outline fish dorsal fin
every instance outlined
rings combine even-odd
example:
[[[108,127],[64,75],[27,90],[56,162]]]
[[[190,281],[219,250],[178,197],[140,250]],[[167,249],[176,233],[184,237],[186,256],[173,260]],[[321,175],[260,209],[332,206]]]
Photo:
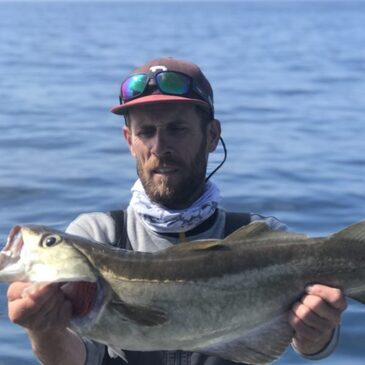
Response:
[[[264,241],[268,239],[289,240],[302,240],[307,238],[307,236],[302,234],[289,232],[278,231],[274,231],[264,222],[253,222],[248,225],[239,228],[224,239],[214,239],[200,240],[180,243],[159,252],[158,255],[206,251],[227,251],[231,249],[231,243],[236,242],[241,242],[247,240],[254,240],[258,243],[262,240]]]
[[[261,239],[264,240],[271,238],[274,238],[283,240],[294,239],[303,239],[308,237],[302,234],[290,232],[282,231],[273,231],[265,222],[259,221],[257,222],[253,222],[246,226],[244,226],[235,231],[224,239],[223,242],[228,244],[228,243],[236,241],[251,240],[255,239],[258,243]]]
[[[268,232],[272,232],[269,226],[264,222],[253,222],[249,224],[241,227],[229,235],[223,240],[226,241],[233,241],[247,239],[251,238],[255,238],[263,234]]]
[[[365,244],[365,221],[362,221],[351,225],[344,229],[330,236],[332,238],[344,240],[349,240],[364,241]]]
[[[292,340],[293,336],[293,330],[290,326],[287,319],[287,313],[278,317],[274,318],[271,322],[249,331],[242,337],[222,343],[203,349],[193,349],[196,351],[215,356],[231,361],[239,363],[245,363],[255,365],[264,365],[269,364],[278,358],[285,350]]]

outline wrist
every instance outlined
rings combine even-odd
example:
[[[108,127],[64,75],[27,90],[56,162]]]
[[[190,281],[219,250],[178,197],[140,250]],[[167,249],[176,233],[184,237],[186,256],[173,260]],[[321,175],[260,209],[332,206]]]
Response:
[[[67,328],[62,329],[56,329],[40,331],[38,330],[27,330],[32,347],[33,352],[43,365],[62,365],[66,364],[71,365],[80,365],[85,363],[86,355],[86,351],[85,346],[80,336]]]
[[[297,353],[302,357],[311,360],[317,360],[322,359],[330,355],[335,349],[337,345],[339,337],[340,331],[340,326],[337,326],[331,333],[329,337],[325,338],[321,341],[316,342],[316,344],[312,343],[305,344],[302,342],[294,340],[292,342],[292,347],[296,353]]]
[[[326,337],[316,340],[318,341],[304,340],[299,340],[293,339],[293,340],[292,344],[294,348],[304,356],[306,357],[308,356],[312,356],[316,355],[326,348],[330,341],[331,337],[329,339],[326,335]]]
[[[55,329],[37,330],[27,329],[27,333],[31,343],[32,349],[36,354],[42,353],[44,348],[46,344],[53,347],[54,344],[59,345],[67,334],[67,328],[61,330],[57,329],[56,331]]]

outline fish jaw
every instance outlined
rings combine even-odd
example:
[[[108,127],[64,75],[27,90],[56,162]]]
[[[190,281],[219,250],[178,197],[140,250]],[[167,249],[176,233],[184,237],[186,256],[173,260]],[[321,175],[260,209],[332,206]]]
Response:
[[[96,282],[97,278],[93,269],[85,256],[72,245],[72,242],[68,242],[61,232],[53,230],[40,226],[32,225],[34,226],[16,226],[10,231],[7,243],[4,248],[0,253],[0,281],[9,283],[14,281],[37,282],[79,282],[83,281],[90,282]]]
[[[27,277],[24,265],[20,257],[20,253],[23,246],[23,241],[21,233],[21,227],[15,225],[9,233],[6,245],[0,253],[0,282],[26,281]]]
[[[15,281],[32,282],[34,283],[25,290],[31,292],[37,289],[41,283],[48,282],[59,282],[60,288],[64,293],[65,297],[72,303],[74,317],[82,317],[89,313],[94,305],[97,292],[96,276],[90,267],[85,257],[69,243],[62,241],[62,235],[51,231],[47,232],[34,226],[30,227],[15,226],[9,233],[6,245],[0,253],[0,282],[5,282],[10,283]],[[50,237],[56,238],[56,235],[60,242],[53,247],[48,247],[42,243]]]

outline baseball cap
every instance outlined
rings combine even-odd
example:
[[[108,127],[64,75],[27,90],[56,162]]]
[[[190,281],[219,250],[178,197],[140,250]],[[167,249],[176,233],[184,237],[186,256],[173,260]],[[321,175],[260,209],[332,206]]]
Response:
[[[214,115],[213,96],[212,88],[209,82],[199,67],[193,63],[171,57],[165,57],[152,60],[141,66],[133,70],[129,76],[122,82],[120,97],[120,104],[112,107],[111,111],[116,114],[123,115],[129,108],[154,103],[179,102],[191,103],[199,106],[205,109]],[[137,94],[134,89],[130,90],[132,86],[138,84],[139,92]]]

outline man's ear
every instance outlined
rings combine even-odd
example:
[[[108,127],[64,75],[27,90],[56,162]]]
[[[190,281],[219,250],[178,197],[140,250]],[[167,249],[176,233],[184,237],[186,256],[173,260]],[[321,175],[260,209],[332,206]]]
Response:
[[[219,120],[215,119],[210,123],[209,123],[207,132],[208,140],[208,144],[207,144],[209,152],[213,152],[216,148],[219,142],[219,139],[221,135],[221,128]]]
[[[123,134],[126,141],[129,149],[132,156],[135,156],[135,154],[132,141],[132,133],[131,129],[127,126],[124,126],[123,129]]]

